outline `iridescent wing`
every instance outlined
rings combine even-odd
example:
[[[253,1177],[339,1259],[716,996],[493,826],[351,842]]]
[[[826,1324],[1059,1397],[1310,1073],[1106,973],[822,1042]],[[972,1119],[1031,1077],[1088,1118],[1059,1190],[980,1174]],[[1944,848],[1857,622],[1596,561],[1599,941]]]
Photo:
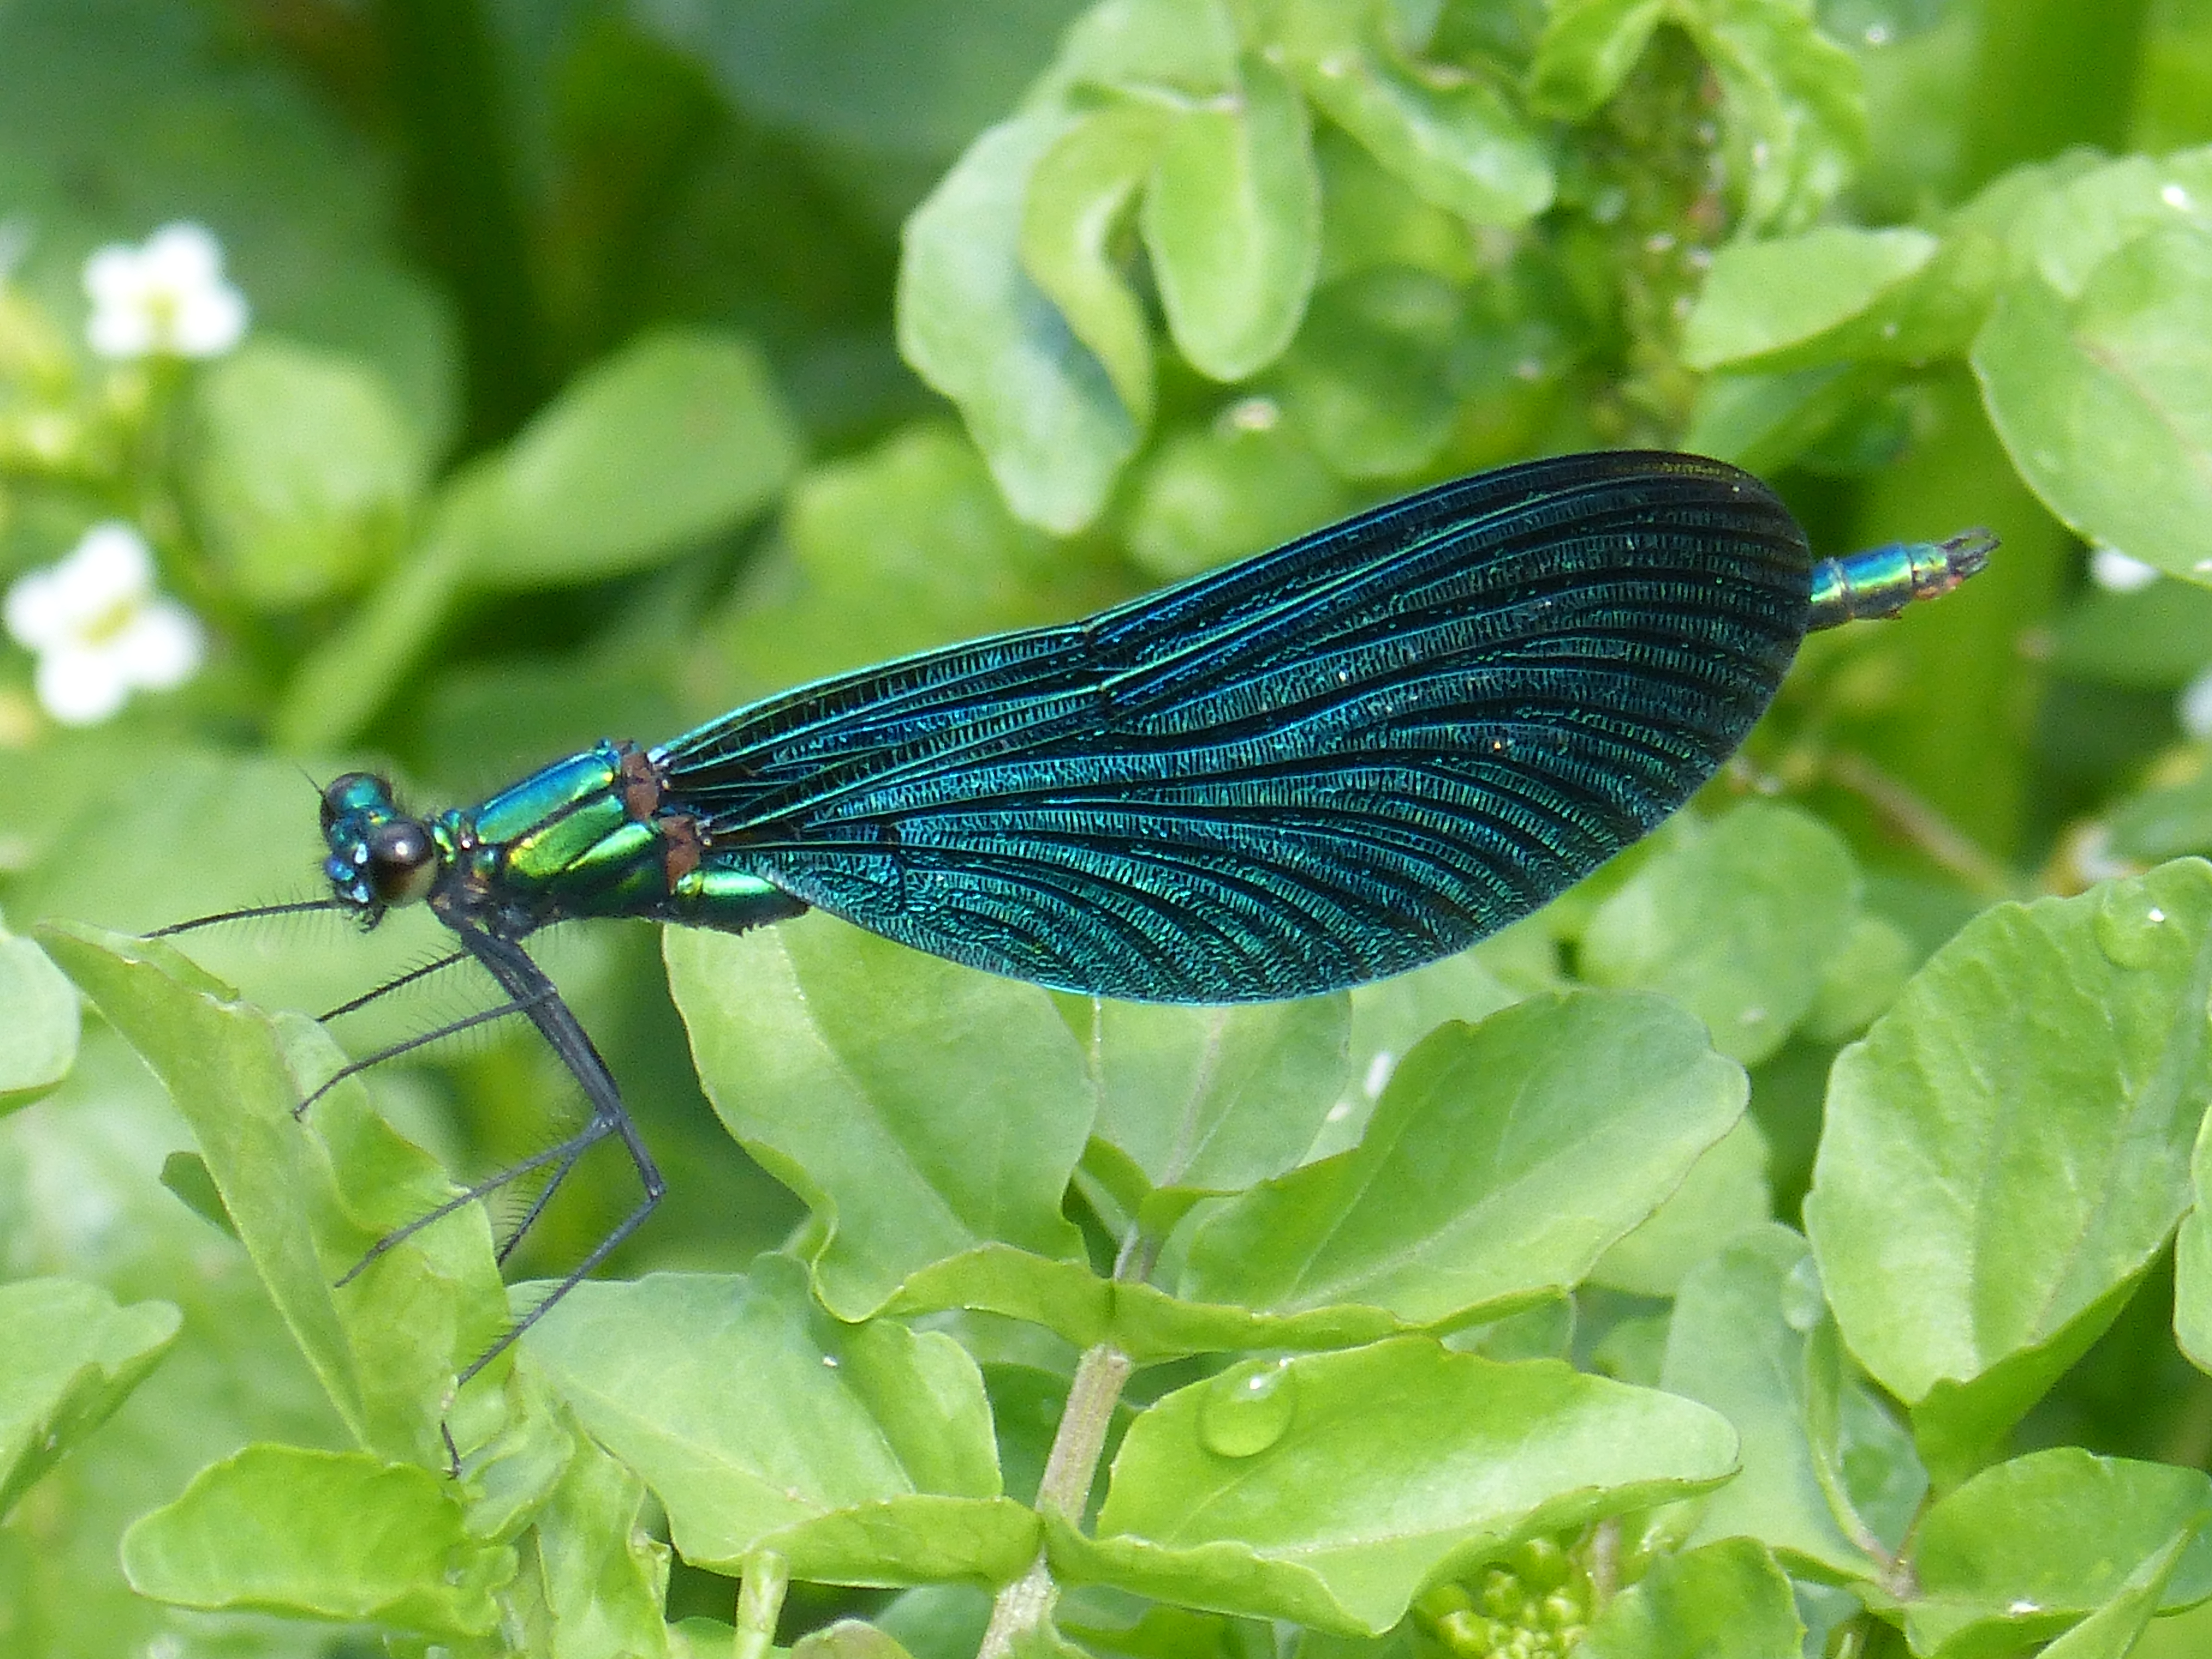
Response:
[[[1724,464],[1683,455],[1618,452],[1536,461],[1444,485],[1079,623],[993,636],[817,684],[742,709],[656,750],[672,805],[699,817],[710,860],[763,875],[799,898],[905,944],[988,969],[1080,992],[1150,1000],[1224,1002],[1310,994],[1401,971],[1455,951],[1534,909],[1672,813],[1732,751],[1771,699],[1807,628],[1810,556],[1802,530],[1760,482]]]

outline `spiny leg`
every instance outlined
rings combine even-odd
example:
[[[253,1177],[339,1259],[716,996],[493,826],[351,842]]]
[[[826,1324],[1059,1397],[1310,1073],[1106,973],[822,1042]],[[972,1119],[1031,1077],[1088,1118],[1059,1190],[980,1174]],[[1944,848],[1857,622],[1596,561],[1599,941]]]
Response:
[[[455,929],[464,946],[483,964],[532,1023],[586,1096],[592,1120],[572,1140],[538,1156],[524,1168],[535,1168],[568,1155],[572,1164],[583,1150],[611,1133],[620,1138],[639,1177],[643,1194],[640,1203],[535,1305],[458,1375],[457,1384],[466,1382],[507,1348],[597,1267],[640,1227],[665,1195],[665,1182],[630,1119],[618,1086],[605,1060],[550,980],[517,942],[465,926]],[[566,1171],[564,1168],[528,1212],[506,1247],[509,1251],[538,1216]]]
[[[514,1013],[531,1012],[527,1004],[518,999],[468,1015],[434,1030],[398,1042],[361,1059],[348,1062],[307,1095],[292,1109],[295,1118],[303,1117],[312,1106],[340,1083],[400,1055],[429,1045],[465,1030],[509,1017]],[[557,996],[549,981],[537,995]]]
[[[411,969],[376,987],[371,990],[326,1011],[318,1018],[326,1023],[363,1008],[385,996],[470,958],[466,951],[456,951]]]

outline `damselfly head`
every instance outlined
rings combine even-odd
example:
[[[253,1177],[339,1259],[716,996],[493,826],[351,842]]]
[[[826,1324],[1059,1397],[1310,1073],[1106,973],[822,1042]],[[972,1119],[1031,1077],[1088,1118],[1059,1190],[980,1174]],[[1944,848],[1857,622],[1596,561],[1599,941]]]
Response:
[[[435,884],[441,863],[439,845],[427,824],[400,811],[386,781],[370,774],[349,773],[337,778],[323,792],[320,818],[330,854],[322,866],[339,901],[358,911],[371,925],[387,908],[427,898]]]

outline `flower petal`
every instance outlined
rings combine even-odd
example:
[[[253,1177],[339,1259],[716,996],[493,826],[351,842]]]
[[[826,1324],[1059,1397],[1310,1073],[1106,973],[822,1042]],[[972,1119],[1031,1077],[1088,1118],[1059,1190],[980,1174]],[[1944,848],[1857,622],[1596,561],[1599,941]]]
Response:
[[[54,719],[64,724],[79,726],[96,724],[112,717],[122,707],[128,694],[128,685],[113,653],[72,647],[48,651],[40,657],[34,675],[34,689],[40,702]]]
[[[222,257],[220,244],[209,229],[193,222],[175,222],[158,228],[143,246],[143,256],[150,281],[180,298],[221,282]]]
[[[141,608],[113,642],[113,653],[120,661],[122,673],[133,686],[150,690],[169,690],[184,684],[198,672],[204,655],[205,633],[198,618],[179,602],[163,597],[155,597]]]
[[[64,643],[75,630],[58,573],[49,568],[27,572],[9,586],[4,600],[4,622],[8,633],[27,649],[38,652]]]
[[[135,604],[152,595],[155,574],[151,554],[140,532],[123,520],[104,520],[88,528],[71,553],[54,568],[57,577],[65,585],[71,611],[88,623],[104,617],[118,605]]]
[[[204,290],[182,297],[170,331],[169,348],[180,356],[197,358],[220,356],[234,347],[246,331],[248,313],[244,298],[230,285],[219,282]]]

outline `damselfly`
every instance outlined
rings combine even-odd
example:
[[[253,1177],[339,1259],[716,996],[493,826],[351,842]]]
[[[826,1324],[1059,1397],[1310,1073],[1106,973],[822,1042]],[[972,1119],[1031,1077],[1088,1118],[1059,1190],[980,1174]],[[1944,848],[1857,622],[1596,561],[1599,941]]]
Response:
[[[524,943],[555,921],[622,916],[738,932],[818,908],[908,945],[986,969],[1081,994],[1165,1002],[1222,1003],[1313,995],[1401,972],[1456,951],[1535,909],[1674,812],[1732,752],[1769,703],[1806,633],[1943,593],[1982,568],[1995,542],[1983,532],[1815,563],[1799,525],[1758,479],[1725,464],[1679,453],[1606,452],[1531,462],[1442,485],[1082,621],[988,637],[823,681],[738,710],[655,747],[604,740],[474,805],[411,815],[380,776],[348,773],[322,793],[330,897],[255,911],[336,908],[373,927],[391,908],[427,903],[459,947],[408,980],[473,958],[508,999],[465,1024],[521,1012],[582,1087],[591,1115],[574,1135],[470,1188],[376,1246],[370,1259],[421,1227],[538,1170],[550,1174],[503,1246],[502,1261],[586,1151],[608,1137],[623,1143],[643,1188],[638,1205],[501,1343],[502,1348],[641,1224],[665,1188],[606,1064]],[[341,1077],[394,1056],[410,1042],[356,1060]]]

